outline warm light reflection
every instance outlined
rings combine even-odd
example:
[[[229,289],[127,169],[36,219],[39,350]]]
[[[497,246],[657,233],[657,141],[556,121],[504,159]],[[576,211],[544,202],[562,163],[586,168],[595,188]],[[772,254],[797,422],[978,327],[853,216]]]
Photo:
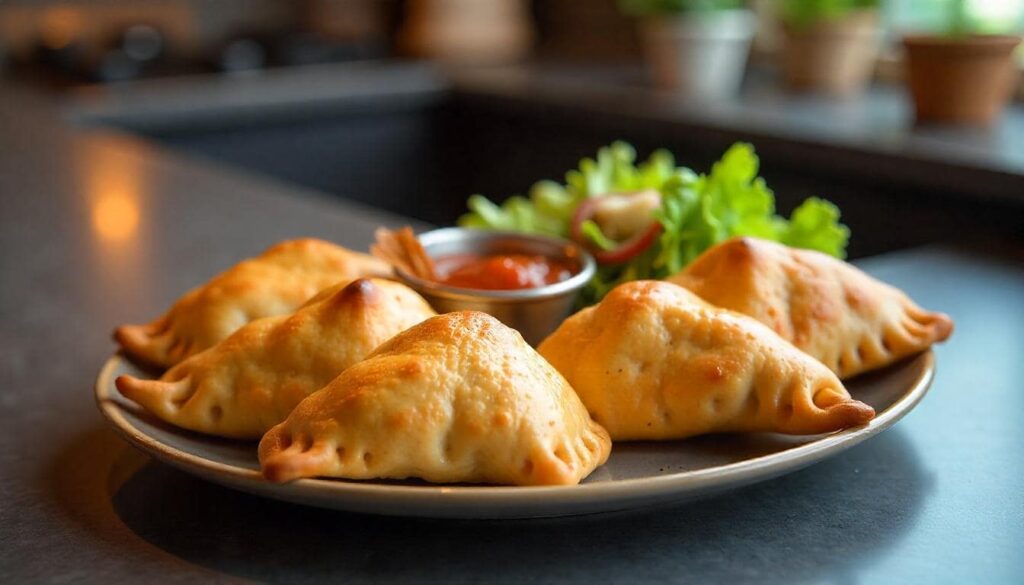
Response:
[[[93,228],[100,237],[109,241],[121,241],[132,237],[138,228],[139,218],[139,209],[135,199],[124,194],[117,192],[101,194],[92,202],[92,222]]]
[[[140,221],[139,203],[141,184],[140,170],[135,159],[129,155],[116,154],[109,150],[102,148],[91,152],[85,165],[92,229],[99,239],[109,243],[117,243],[122,244],[136,236]]]
[[[160,283],[152,277],[154,269],[151,263],[151,227],[153,177],[146,161],[148,155],[143,145],[135,139],[115,134],[90,132],[85,140],[75,141],[71,150],[76,188],[80,191],[78,214],[80,221],[78,232],[87,239],[90,261],[87,267],[89,285],[85,290],[103,297],[102,301],[114,311],[121,304],[136,303],[155,294],[153,288]]]
[[[81,28],[80,13],[73,8],[61,6],[47,10],[43,16],[40,35],[43,45],[50,49],[57,50],[66,47],[74,38]]]

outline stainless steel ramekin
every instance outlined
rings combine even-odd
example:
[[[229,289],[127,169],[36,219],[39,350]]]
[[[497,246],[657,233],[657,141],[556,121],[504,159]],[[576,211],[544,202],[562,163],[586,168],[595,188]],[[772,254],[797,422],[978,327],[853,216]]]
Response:
[[[566,240],[541,236],[460,228],[444,228],[420,234],[418,238],[428,254],[435,259],[450,255],[469,254],[487,255],[496,254],[517,254],[540,255],[564,262],[573,268],[573,276],[561,282],[536,288],[519,290],[481,290],[461,288],[425,280],[396,269],[397,275],[407,284],[419,292],[440,313],[464,310],[482,311],[491,315],[520,332],[528,343],[536,346],[571,313],[580,289],[594,274],[596,267],[593,257],[581,247]]]

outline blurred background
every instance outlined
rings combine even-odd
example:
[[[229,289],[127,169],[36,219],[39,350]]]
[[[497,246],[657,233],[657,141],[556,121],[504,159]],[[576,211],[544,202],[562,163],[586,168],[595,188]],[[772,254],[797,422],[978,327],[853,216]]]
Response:
[[[4,84],[28,85],[57,101],[71,123],[133,133],[187,156],[204,158],[437,224],[454,223],[473,192],[499,201],[525,190],[538,179],[556,179],[603,145],[619,139],[631,142],[642,156],[661,146],[674,152],[679,163],[703,172],[737,139],[754,143],[782,213],[811,194],[837,202],[853,232],[852,257],[952,238],[1024,238],[1024,117],[1019,36],[1024,30],[1024,0],[246,0],[37,1],[0,4],[0,70]]]

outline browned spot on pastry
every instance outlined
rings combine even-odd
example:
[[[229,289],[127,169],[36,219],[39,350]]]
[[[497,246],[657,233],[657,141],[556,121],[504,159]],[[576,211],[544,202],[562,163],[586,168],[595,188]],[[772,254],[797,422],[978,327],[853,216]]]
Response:
[[[316,476],[335,465],[334,457],[335,451],[321,444],[320,448],[308,450],[300,453],[293,450],[285,451],[272,451],[265,454],[261,451],[261,466],[264,477],[271,481],[279,483],[292,481],[299,478]]]
[[[793,416],[794,412],[794,408],[791,403],[787,403],[780,406],[779,410],[780,418],[787,419]]]
[[[388,424],[392,429],[399,430],[409,427],[412,418],[409,412],[403,410],[393,414],[388,417]]]
[[[213,421],[220,421],[223,416],[223,410],[218,404],[210,408],[210,415]]]
[[[533,460],[528,458],[524,462],[521,469],[521,473],[525,476],[531,475],[534,469],[534,464]]]
[[[835,404],[827,409],[827,419],[829,426],[823,430],[843,429],[855,426],[859,426],[867,423],[875,417],[875,410],[870,406],[857,400],[847,399],[845,401]]]
[[[335,302],[347,304],[370,304],[379,300],[380,294],[380,290],[371,280],[364,278],[360,278],[355,280],[343,288],[334,298]]]
[[[950,336],[953,330],[953,323],[949,316],[943,313],[930,313],[914,306],[913,310],[908,310],[908,314],[912,320],[925,329],[927,337],[931,340],[938,341],[944,341]]]
[[[755,254],[755,248],[756,242],[746,237],[736,238],[729,246],[728,253],[728,258],[730,262],[739,263],[745,263],[753,261]]]
[[[346,449],[344,446],[340,446],[336,448],[335,452],[336,456],[339,461],[343,461],[346,455]]]
[[[365,467],[369,467],[372,465],[374,457],[371,452],[364,452],[362,457]]]
[[[710,382],[717,382],[722,380],[725,376],[726,372],[722,362],[718,361],[712,361],[708,363],[704,369],[704,378]]]
[[[313,442],[312,438],[310,436],[303,434],[298,437],[295,441],[297,447],[300,452],[304,452],[308,451],[312,448]]]

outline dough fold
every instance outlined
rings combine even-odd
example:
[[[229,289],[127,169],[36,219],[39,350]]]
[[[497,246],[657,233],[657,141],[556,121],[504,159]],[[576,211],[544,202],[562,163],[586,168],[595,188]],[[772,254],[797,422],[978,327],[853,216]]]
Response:
[[[592,420],[569,384],[514,331],[490,316],[476,312],[455,312],[435,317],[401,333],[298,405],[286,421],[272,428],[260,442],[259,457],[265,477],[280,483],[304,477],[321,476],[355,479],[392,478],[418,478],[437,483],[481,483],[527,485],[576,484],[608,459],[611,444],[606,431]]]
[[[885,366],[948,338],[953,331],[953,322],[947,315],[923,310],[901,291],[873,278],[850,264],[818,252],[793,248],[754,238],[734,238],[709,249],[683,271],[667,280],[687,288],[711,304],[748,315],[767,325],[782,337],[823,363],[843,379]]]
[[[231,438],[259,438],[268,429],[283,420],[302,399],[320,388],[392,336],[434,315],[433,311],[422,297],[403,284],[383,279],[359,279],[349,284],[332,286],[292,315],[264,318],[251,322],[211,349],[192,356],[169,370],[159,380],[146,380],[122,375],[115,380],[119,391],[163,420],[190,430]]]
[[[851,398],[835,374],[758,322],[744,315],[715,307],[675,284],[655,281],[634,281],[615,288],[598,304],[569,317],[537,350],[566,377],[595,419],[607,429],[614,440],[678,439],[707,433],[772,431],[793,434],[818,434],[864,424],[874,418],[872,407]]]
[[[247,323],[265,317],[291,313],[319,291],[336,283],[369,276],[385,276],[390,274],[390,266],[371,256],[349,250],[322,240],[308,238],[280,242],[258,256],[242,261],[179,298],[166,313],[147,324],[119,326],[114,331],[114,339],[132,359],[165,369],[218,343]]]

